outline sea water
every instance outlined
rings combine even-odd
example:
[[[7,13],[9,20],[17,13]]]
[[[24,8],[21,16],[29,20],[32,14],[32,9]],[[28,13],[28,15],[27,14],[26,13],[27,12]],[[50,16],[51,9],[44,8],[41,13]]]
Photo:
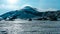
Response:
[[[0,24],[0,34],[60,34],[60,21],[29,21],[25,22],[17,21],[1,21]]]

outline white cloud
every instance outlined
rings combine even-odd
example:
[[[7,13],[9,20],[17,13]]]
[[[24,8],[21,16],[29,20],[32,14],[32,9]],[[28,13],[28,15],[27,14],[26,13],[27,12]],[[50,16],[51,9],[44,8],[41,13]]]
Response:
[[[28,5],[21,6],[15,5],[9,5],[1,4],[0,7],[0,9],[12,10],[18,10]],[[57,9],[52,8],[46,9],[38,8],[38,11],[42,12],[47,11],[56,11]],[[29,4],[28,6],[30,6]]]
[[[15,4],[19,1],[17,0],[7,0],[7,3],[10,4]]]
[[[4,14],[5,13],[10,11],[19,10],[21,8],[19,6],[15,5],[6,5],[2,4],[2,6],[0,3],[0,15]]]
[[[0,4],[0,9],[6,9],[15,10],[21,8],[19,6],[15,5],[6,5],[2,4],[1,6]]]
[[[56,11],[58,9],[50,8],[45,11]]]
[[[57,11],[59,9],[50,8],[46,9],[42,9],[40,8],[37,10],[41,12],[50,11]]]

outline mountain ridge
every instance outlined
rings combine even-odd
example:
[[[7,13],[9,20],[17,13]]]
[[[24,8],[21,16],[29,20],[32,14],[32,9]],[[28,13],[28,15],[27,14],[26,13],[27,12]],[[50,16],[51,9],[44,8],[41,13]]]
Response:
[[[18,18],[25,19],[36,17],[36,15],[33,15],[37,12],[34,8],[27,6],[25,7],[24,8],[20,10],[12,11],[6,13],[0,16],[1,17],[5,20],[8,18],[12,19],[10,20]]]
[[[60,11],[60,10],[56,11],[52,11],[40,12],[35,8],[28,6],[25,7],[19,10],[11,11],[4,14],[0,16],[1,17],[3,18],[0,18],[2,20],[7,20],[5,19],[9,20],[13,20],[18,18],[21,19],[31,19],[36,18],[40,19],[42,17],[43,18],[47,18],[45,19],[50,18],[49,16],[55,15],[52,17],[57,16],[58,19],[60,16],[59,17]]]

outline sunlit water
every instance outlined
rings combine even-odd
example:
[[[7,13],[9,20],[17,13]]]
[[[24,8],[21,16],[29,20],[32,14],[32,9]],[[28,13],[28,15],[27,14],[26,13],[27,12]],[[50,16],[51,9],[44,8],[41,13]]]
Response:
[[[0,24],[0,34],[60,34],[60,21],[24,21],[26,22],[22,21],[24,22],[18,21],[1,21]]]

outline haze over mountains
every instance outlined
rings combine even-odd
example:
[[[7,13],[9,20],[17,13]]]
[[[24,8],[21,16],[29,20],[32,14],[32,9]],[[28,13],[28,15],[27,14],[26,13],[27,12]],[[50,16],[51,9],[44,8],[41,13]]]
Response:
[[[30,19],[37,18],[46,17],[46,18],[50,15],[55,15],[52,17],[57,16],[57,18],[60,18],[60,10],[56,11],[52,11],[40,12],[36,9],[38,8],[29,7],[31,6],[27,6],[19,10],[11,11],[6,13],[2,15],[0,15],[0,20],[13,20],[18,18],[21,19],[28,19],[32,18]]]

